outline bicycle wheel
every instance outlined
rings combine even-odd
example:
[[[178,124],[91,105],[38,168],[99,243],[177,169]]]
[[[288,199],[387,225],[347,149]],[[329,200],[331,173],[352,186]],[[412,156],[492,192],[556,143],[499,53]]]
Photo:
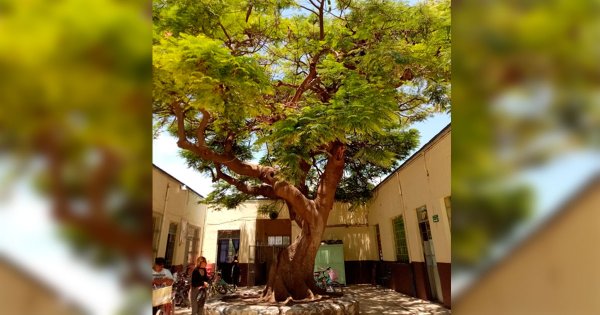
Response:
[[[227,294],[227,287],[225,285],[221,284],[217,284],[216,288],[217,292],[223,295]]]
[[[336,291],[334,286],[330,284],[328,284],[326,288],[326,291],[330,292],[328,291],[330,291],[335,293]]]
[[[339,289],[340,292],[343,293],[343,285],[340,283],[336,281],[333,281],[331,284],[332,287],[334,292]]]
[[[174,301],[175,306],[177,306],[182,307],[185,302],[184,303],[184,298],[181,294],[177,293],[176,293]]]

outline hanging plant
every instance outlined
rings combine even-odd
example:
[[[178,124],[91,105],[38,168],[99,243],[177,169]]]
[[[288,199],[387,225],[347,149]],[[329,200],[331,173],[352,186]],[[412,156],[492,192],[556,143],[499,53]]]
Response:
[[[272,202],[267,204],[261,205],[258,209],[258,213],[264,215],[268,216],[271,220],[273,220],[277,219],[279,214],[283,207],[283,203],[281,202]]]

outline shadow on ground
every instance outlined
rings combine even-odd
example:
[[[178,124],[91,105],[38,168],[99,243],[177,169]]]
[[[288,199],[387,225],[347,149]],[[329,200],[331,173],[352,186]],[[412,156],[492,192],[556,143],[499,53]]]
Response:
[[[401,315],[450,315],[451,311],[438,304],[408,296],[391,290],[373,286],[368,284],[361,285],[351,285],[343,289],[346,296],[359,300],[360,314],[371,315],[378,314]],[[245,298],[248,304],[259,305],[251,302],[250,298],[259,296],[263,287],[245,287],[239,289],[234,295],[238,297]],[[191,314],[191,308],[185,309],[176,309],[175,315],[186,315]],[[268,306],[264,305],[265,309]]]
[[[351,296],[359,300],[360,310],[360,314],[416,314],[431,314],[440,315],[451,314],[451,311],[438,304],[408,296],[391,290],[373,286],[368,284],[362,285],[350,285],[344,291],[346,295]]]

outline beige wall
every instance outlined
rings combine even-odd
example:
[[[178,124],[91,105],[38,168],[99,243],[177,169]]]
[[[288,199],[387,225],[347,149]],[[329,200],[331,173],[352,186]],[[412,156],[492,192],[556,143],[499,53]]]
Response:
[[[242,204],[235,209],[223,209],[219,210],[209,209],[206,220],[205,239],[202,253],[207,259],[209,263],[215,263],[217,255],[217,239],[219,230],[240,230],[240,245],[238,257],[240,263],[248,263],[249,257],[249,246],[255,244],[257,210],[262,201],[254,200],[250,200]]]
[[[322,240],[342,240],[344,247],[344,260],[348,261],[367,260],[377,260],[378,256],[375,229],[372,226],[366,227],[329,227],[325,229]]]
[[[600,179],[579,198],[568,206],[542,230],[531,238],[482,278],[474,287],[453,302],[453,311],[460,315],[482,314],[483,309],[487,315],[514,314],[600,314],[600,253],[597,249],[600,232],[597,225],[600,221]]]
[[[323,240],[342,240],[344,244],[344,250],[345,260],[372,260],[377,259],[377,247],[374,227],[367,227],[367,213],[368,209],[364,208],[348,211],[348,205],[336,203],[328,219],[328,227],[324,230]],[[203,252],[209,263],[215,262],[217,253],[217,239],[219,230],[240,230],[240,250],[239,257],[240,263],[247,263],[249,259],[249,246],[256,244],[256,218],[265,219],[269,216],[258,214],[258,206],[270,201],[258,200],[249,200],[233,210],[209,210],[206,223]],[[302,229],[293,221],[291,227],[291,241],[293,242],[300,233]],[[289,219],[289,213],[285,205],[279,214],[277,219]]]
[[[85,313],[75,306],[64,301],[58,293],[53,291],[42,283],[21,271],[17,268],[4,260],[0,258],[0,278],[4,287],[0,292],[0,306],[2,314],[36,314],[59,315],[77,315]],[[40,259],[45,259],[41,256]]]
[[[450,244],[450,228],[444,204],[444,198],[450,196],[450,154],[451,134],[449,129],[423,149],[418,154],[408,161],[404,165],[377,188],[369,205],[368,221],[370,225],[379,224],[382,245],[383,259],[387,261],[395,261],[396,257],[392,223],[393,218],[403,215],[410,261],[424,261],[416,213],[417,209],[422,206],[426,206],[434,244],[434,249],[437,262],[444,262],[449,263],[451,259]],[[438,215],[439,222],[433,222],[433,215]]]
[[[364,207],[360,207],[350,210],[350,205],[342,203],[335,203],[333,208],[328,218],[327,225],[323,235],[322,240],[342,240],[344,247],[344,258],[346,261],[367,260],[374,260],[378,259],[378,251],[374,226],[368,226],[368,208]]]
[[[174,223],[178,224],[176,247],[174,251],[173,264],[185,264],[185,233],[182,239],[182,232],[187,233],[187,229],[182,231],[186,225],[191,225],[200,228],[200,239],[197,250],[200,253],[203,240],[206,210],[206,205],[198,203],[203,199],[200,196],[189,188],[185,190],[181,187],[182,183],[161,171],[155,167],[153,170],[153,216],[159,216],[161,219],[161,225],[157,256],[164,257],[166,249],[169,224]]]

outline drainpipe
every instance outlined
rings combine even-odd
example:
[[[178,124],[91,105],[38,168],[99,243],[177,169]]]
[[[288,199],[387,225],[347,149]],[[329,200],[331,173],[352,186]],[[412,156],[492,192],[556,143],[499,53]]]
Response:
[[[165,221],[167,204],[168,194],[170,187],[169,183],[167,181],[167,183],[164,200],[163,211],[163,216],[161,220],[161,226],[159,238],[158,247],[160,248],[161,241],[163,237],[163,231],[162,227],[163,227]],[[161,257],[158,252],[159,251],[157,248],[157,256],[160,257]]]
[[[199,255],[202,256],[203,256],[203,251],[204,247],[203,246],[206,233],[206,221],[208,209],[205,208],[204,215],[203,224],[201,228],[201,246]]]

